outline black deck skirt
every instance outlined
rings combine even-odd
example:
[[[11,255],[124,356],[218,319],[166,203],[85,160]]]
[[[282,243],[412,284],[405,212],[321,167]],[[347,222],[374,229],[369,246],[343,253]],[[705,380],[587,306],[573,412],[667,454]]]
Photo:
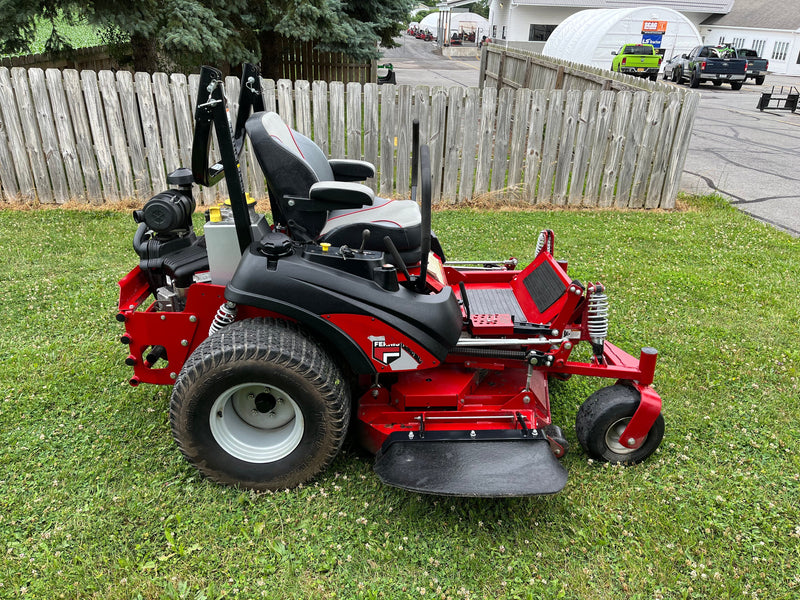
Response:
[[[396,441],[386,446],[377,454],[374,469],[380,479],[386,484],[416,492],[439,495],[470,497],[513,497],[554,494],[563,489],[567,480],[567,472],[551,451],[549,443],[542,435],[539,439],[529,437],[504,440],[430,440]]]

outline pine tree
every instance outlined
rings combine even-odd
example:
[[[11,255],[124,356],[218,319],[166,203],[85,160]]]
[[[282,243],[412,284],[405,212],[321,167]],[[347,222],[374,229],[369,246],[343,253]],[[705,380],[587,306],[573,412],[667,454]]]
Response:
[[[36,18],[53,18],[58,14],[84,16],[92,23],[126,35],[131,42],[135,69],[151,71],[162,66],[159,57],[178,65],[218,64],[222,62],[268,61],[275,35],[302,41],[311,41],[321,50],[345,52],[356,61],[378,57],[378,42],[390,47],[411,6],[411,0],[135,0],[84,0],[79,3],[69,0],[0,0],[0,52],[20,51],[32,39]],[[53,50],[65,46],[56,36],[52,40]]]

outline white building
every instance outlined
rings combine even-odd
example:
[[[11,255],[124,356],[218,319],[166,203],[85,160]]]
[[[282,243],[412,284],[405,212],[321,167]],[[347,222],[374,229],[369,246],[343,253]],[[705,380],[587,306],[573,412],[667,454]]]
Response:
[[[777,74],[800,75],[800,0],[781,0],[781,2],[768,2],[764,0],[736,0],[731,11],[723,15],[715,15],[705,19],[699,29],[706,42],[710,44],[731,43],[734,47],[756,49],[763,58],[769,59],[769,71]]]
[[[703,42],[695,25],[680,12],[660,6],[642,6],[622,9],[588,9],[571,14],[551,34],[541,53],[547,56],[605,69],[610,68],[613,57],[624,45],[637,42],[653,44],[664,57],[669,58],[675,55],[687,53]]]
[[[668,8],[680,12],[697,27],[706,19],[715,14],[725,15],[733,8],[734,0],[644,0],[633,2],[622,0],[492,0],[490,7],[490,25],[493,33],[492,39],[497,43],[539,51],[557,26],[568,17],[577,12],[588,9],[615,9],[652,6]]]

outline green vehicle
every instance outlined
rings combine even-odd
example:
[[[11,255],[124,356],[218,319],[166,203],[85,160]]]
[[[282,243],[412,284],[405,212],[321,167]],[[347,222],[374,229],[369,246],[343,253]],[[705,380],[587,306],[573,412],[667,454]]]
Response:
[[[654,46],[649,44],[625,44],[618,53],[611,52],[614,57],[612,64],[611,70],[639,77],[649,77],[651,81],[656,81],[662,60],[662,56],[659,54]]]

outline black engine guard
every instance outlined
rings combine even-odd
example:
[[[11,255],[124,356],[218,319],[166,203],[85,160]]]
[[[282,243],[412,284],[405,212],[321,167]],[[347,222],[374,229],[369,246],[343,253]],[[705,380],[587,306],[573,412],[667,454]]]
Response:
[[[546,437],[542,431],[530,430],[524,438],[519,431],[478,431],[472,432],[425,432],[422,437],[416,432],[392,434],[376,456],[374,471],[385,484],[416,492],[439,495],[474,497],[513,497],[554,494],[563,489],[567,480],[567,472],[553,453]]]

